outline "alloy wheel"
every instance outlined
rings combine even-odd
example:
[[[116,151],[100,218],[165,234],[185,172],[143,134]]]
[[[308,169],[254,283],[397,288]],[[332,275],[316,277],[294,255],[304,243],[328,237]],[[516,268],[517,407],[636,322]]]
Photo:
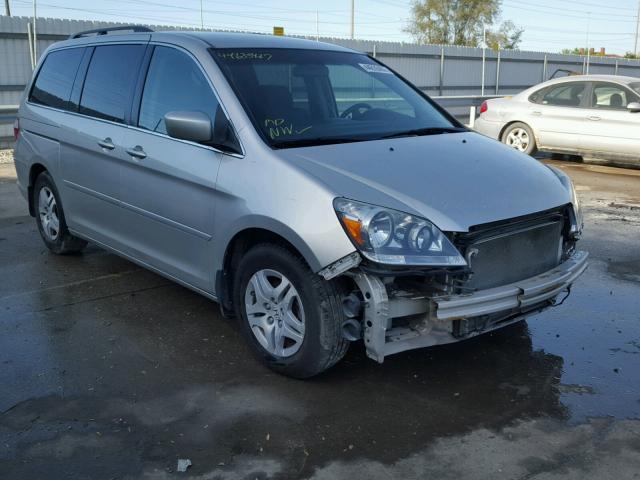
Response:
[[[506,144],[517,150],[521,152],[525,152],[529,146],[531,140],[526,130],[522,128],[515,128],[509,132],[506,138]]]
[[[58,237],[60,233],[60,223],[58,215],[57,205],[55,197],[52,191],[48,187],[44,186],[39,192],[38,201],[38,209],[40,221],[45,235],[49,241],[54,242]]]
[[[305,331],[305,317],[302,301],[298,292],[289,279],[280,272],[270,269],[263,269],[255,273],[248,282],[245,293],[245,308],[248,322],[255,337],[263,348],[272,355],[280,357],[289,357],[297,353],[303,343]]]

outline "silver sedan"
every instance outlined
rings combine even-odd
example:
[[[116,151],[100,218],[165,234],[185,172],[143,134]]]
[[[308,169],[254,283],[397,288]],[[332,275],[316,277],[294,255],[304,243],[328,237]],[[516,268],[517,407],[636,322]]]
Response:
[[[482,104],[475,128],[479,132],[496,139],[522,152],[533,155],[537,150],[580,155],[589,161],[602,162],[606,161],[627,166],[640,167],[640,78],[605,75],[583,75],[555,79],[532,87],[514,96],[488,100]]]

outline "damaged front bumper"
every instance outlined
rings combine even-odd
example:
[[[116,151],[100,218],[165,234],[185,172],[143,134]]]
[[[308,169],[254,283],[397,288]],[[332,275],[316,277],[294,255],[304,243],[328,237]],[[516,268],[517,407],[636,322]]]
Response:
[[[569,291],[572,284],[587,268],[588,252],[577,251],[563,263],[552,269],[539,275],[499,287],[476,291],[468,294],[446,295],[432,297],[400,294],[396,293],[390,298],[385,285],[379,277],[356,270],[349,272],[364,296],[363,336],[368,356],[379,362],[383,361],[385,356],[407,350],[455,342],[508,325],[552,306],[560,293]]]

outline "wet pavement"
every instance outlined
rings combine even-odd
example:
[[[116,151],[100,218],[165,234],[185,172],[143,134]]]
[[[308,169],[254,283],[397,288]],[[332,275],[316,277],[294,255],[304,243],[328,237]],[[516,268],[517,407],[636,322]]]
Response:
[[[361,344],[354,344],[344,361],[326,374],[305,382],[274,375],[253,360],[233,321],[220,318],[215,303],[93,246],[80,256],[56,257],[46,251],[15,187],[12,166],[0,166],[0,479],[100,478],[321,478],[468,478],[640,478],[640,171],[555,162],[575,179],[585,210],[587,227],[581,247],[592,252],[591,265],[564,304],[527,321],[466,342],[394,355],[381,366],[365,358]],[[190,459],[193,464],[185,474],[174,471],[179,458]]]

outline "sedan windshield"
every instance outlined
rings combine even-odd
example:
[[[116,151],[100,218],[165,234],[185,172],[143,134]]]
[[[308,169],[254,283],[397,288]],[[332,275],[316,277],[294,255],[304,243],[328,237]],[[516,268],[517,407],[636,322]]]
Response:
[[[274,148],[280,148],[360,141],[405,136],[434,135],[466,130],[442,113],[429,101],[387,68],[365,55],[346,52],[292,49],[213,49],[212,54],[239,98],[252,121],[267,143]]]

